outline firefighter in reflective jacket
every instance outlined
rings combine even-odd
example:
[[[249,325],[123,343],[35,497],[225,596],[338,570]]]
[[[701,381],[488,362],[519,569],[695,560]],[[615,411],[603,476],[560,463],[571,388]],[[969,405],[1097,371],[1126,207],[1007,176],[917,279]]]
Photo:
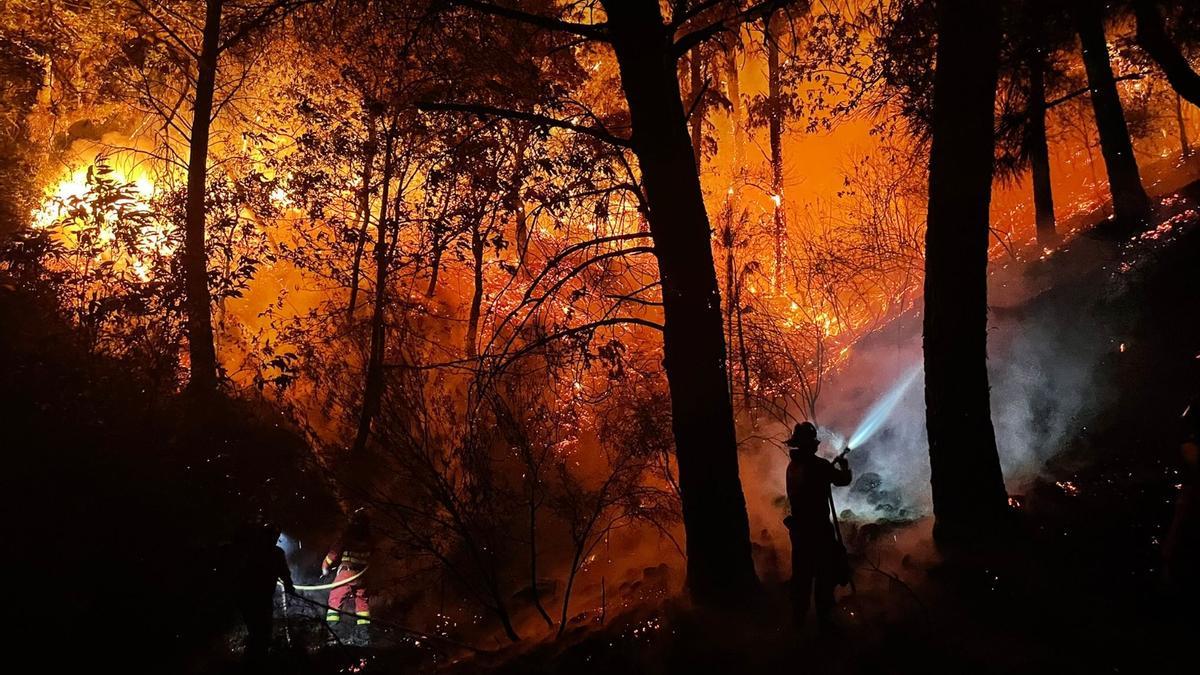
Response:
[[[367,567],[371,550],[371,543],[369,523],[365,511],[359,508],[352,515],[342,537],[329,552],[322,565],[322,572],[324,576],[336,568],[335,583],[342,581],[359,574]],[[326,620],[331,623],[340,621],[343,615],[336,610],[348,611],[344,607],[351,598],[357,625],[366,625],[370,623],[368,598],[363,576],[335,588],[330,593]]]

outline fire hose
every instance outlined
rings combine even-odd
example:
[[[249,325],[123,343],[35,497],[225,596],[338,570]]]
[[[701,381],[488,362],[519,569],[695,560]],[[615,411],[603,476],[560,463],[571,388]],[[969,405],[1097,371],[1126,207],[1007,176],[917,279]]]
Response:
[[[314,585],[294,585],[295,591],[320,591],[329,590],[352,583],[364,574],[369,569],[365,566],[362,570],[351,576],[344,579],[335,581],[330,583]],[[282,582],[277,582],[277,585],[283,586]]]
[[[376,617],[371,617],[372,625],[377,625],[409,636],[413,638],[431,643],[440,643],[469,651],[475,653],[481,653],[480,649],[447,637],[433,635],[392,623],[380,620]],[[359,617],[356,613],[336,608],[324,603],[299,595],[294,595],[295,599],[317,608],[335,612],[346,617]],[[313,588],[313,586],[295,586],[297,591]],[[319,588],[323,588],[329,585],[323,585]],[[340,583],[346,583],[347,579]]]

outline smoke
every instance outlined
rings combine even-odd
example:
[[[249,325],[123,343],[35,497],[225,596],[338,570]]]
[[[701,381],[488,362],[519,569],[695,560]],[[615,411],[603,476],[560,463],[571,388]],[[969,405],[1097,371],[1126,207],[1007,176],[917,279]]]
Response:
[[[1101,367],[1104,360],[1119,355],[1123,332],[1130,319],[1105,302],[1104,291],[1093,275],[1040,271],[1013,264],[997,270],[990,279],[989,364],[992,415],[1002,467],[1010,493],[1020,493],[1041,472],[1046,462],[1086,429],[1114,392]],[[914,310],[855,344],[848,365],[828,383],[817,404],[823,456],[830,457],[845,446],[845,437],[851,435],[849,461],[856,478],[850,487],[833,490],[838,509],[860,522],[909,521],[930,513],[928,446],[925,429],[920,314]],[[743,470],[754,527],[769,527],[782,535],[778,521],[782,518],[786,454],[770,445],[744,451]],[[1083,269],[1101,270],[1100,252],[1075,251],[1074,263],[1085,261]],[[758,433],[782,440],[789,430],[770,424]],[[1090,247],[1086,241],[1076,241],[1074,248]]]

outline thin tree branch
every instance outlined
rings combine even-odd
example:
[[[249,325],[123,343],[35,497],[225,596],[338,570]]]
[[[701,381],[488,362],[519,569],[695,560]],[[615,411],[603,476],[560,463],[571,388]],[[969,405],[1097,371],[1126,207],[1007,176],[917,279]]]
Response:
[[[200,55],[190,47],[184,39],[180,36],[160,18],[146,5],[140,0],[130,0],[142,13],[163,29],[168,36],[177,44],[177,46],[187,53],[190,58],[194,60],[199,60]]]
[[[514,110],[487,105],[446,102],[422,102],[417,105],[418,109],[427,112],[462,112],[482,116],[502,117],[506,119],[524,121],[544,126],[564,129],[591,136],[604,142],[624,148],[633,148],[630,140],[618,137],[599,127],[577,124],[540,114]]]
[[[610,317],[546,335],[523,346],[503,360],[496,369],[498,371],[502,370],[516,360],[533,351],[551,342],[570,336],[595,330],[601,327],[628,324],[638,325],[663,331],[665,326],[656,322],[636,317]]]
[[[771,15],[775,11],[796,3],[797,0],[766,0],[755,4],[724,19],[719,20],[690,32],[677,39],[674,44],[674,55],[678,58],[700,44],[725,32],[738,29],[743,25]]]
[[[1064,95],[1047,102],[1045,106],[1047,110],[1067,102],[1090,91],[1090,87],[1086,86],[1072,91]],[[1145,76],[1141,73],[1132,73],[1114,78],[1114,82],[1118,82],[1130,80],[1139,80]]]
[[[589,39],[607,41],[607,27],[606,23],[588,24],[572,22],[506,7],[479,0],[449,0],[449,4],[475,10],[496,16],[505,18],[535,26],[552,30],[568,32]]]

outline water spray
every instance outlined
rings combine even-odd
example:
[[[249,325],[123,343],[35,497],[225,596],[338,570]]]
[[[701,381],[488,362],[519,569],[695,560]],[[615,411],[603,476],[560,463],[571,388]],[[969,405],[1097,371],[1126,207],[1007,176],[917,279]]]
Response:
[[[883,394],[868,410],[838,456],[838,459],[845,457],[853,448],[861,446],[879,431],[905,393],[922,373],[922,365],[917,365],[905,372],[888,391]],[[835,442],[842,440],[839,436],[835,436]]]

